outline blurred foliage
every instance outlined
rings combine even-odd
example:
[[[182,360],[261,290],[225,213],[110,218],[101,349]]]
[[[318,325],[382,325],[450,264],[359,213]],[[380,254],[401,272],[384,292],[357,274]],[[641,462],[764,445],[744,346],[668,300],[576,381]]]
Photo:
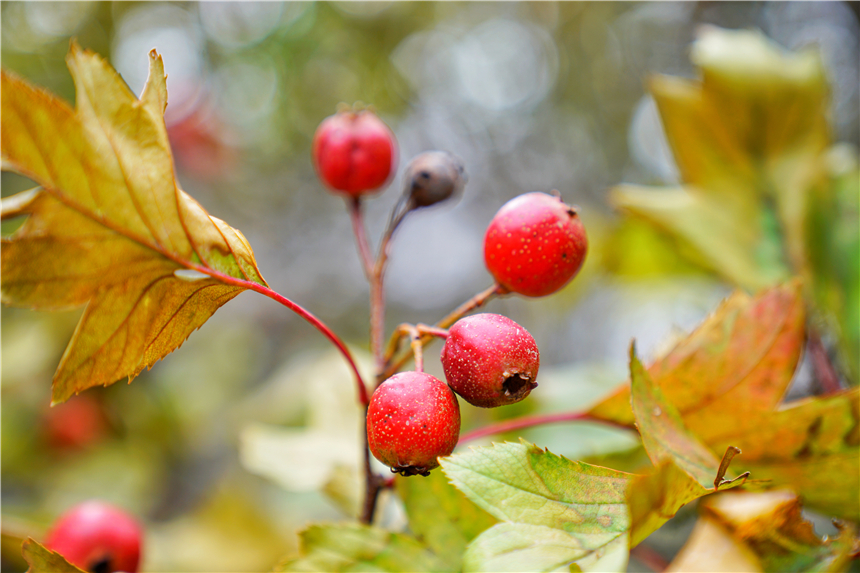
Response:
[[[245,231],[270,285],[309,307],[355,346],[367,346],[367,291],[341,200],[325,193],[313,174],[308,148],[314,128],[342,101],[371,103],[394,130],[401,146],[401,163],[429,148],[447,149],[464,158],[471,180],[459,205],[421,213],[399,231],[388,276],[389,323],[433,321],[489,283],[479,249],[485,225],[501,204],[520,192],[558,188],[566,200],[581,205],[592,248],[581,277],[556,297],[535,301],[500,299],[490,308],[528,326],[542,350],[541,388],[528,401],[508,411],[464,413],[464,431],[504,416],[582,408],[625,377],[625,348],[633,335],[643,356],[660,356],[682,330],[695,326],[727,291],[723,279],[753,288],[799,270],[827,345],[840,348],[846,376],[857,381],[858,305],[858,45],[857,3],[553,3],[257,3],[3,2],[1,65],[73,102],[73,84],[64,63],[70,37],[110,59],[136,94],[143,87],[148,49],[157,48],[166,61],[170,97],[166,118],[180,183],[211,212]],[[353,515],[355,471],[323,460],[312,480],[327,493],[282,488],[288,479],[264,480],[277,466],[258,456],[255,475],[243,469],[251,439],[305,436],[325,422],[316,415],[353,396],[347,377],[314,369],[336,365],[323,340],[296,319],[249,294],[232,301],[175,353],[131,385],[91,389],[107,422],[105,434],[79,448],[58,450],[45,433],[50,378],[81,313],[45,314],[2,308],[2,450],[3,570],[22,570],[27,566],[8,552],[23,531],[36,538],[64,508],[95,494],[140,514],[150,531],[143,571],[268,569],[278,556],[300,552],[298,533],[312,523]],[[755,162],[704,148],[718,176],[703,183],[683,157],[673,157],[669,144],[679,144],[664,110],[677,80],[657,79],[653,98],[645,91],[651,73],[700,78],[682,82],[686,96],[719,86],[729,94],[766,80],[781,90],[800,85],[819,114],[797,117],[815,127],[815,136],[784,153],[785,98],[727,110],[742,126],[766,117],[769,130],[735,133]],[[715,249],[710,231],[703,246],[642,218],[617,217],[608,205],[606,188],[621,183],[678,187],[698,198],[714,182],[715,205],[685,222],[692,237],[714,228],[728,230]],[[755,75],[756,83],[724,73],[713,53],[694,50],[702,75],[689,63],[689,46],[701,24],[758,29],[787,49],[817,46],[820,55],[789,56],[760,39],[771,62],[794,62],[775,74]],[[631,471],[647,463],[636,439],[626,431],[579,424],[536,428],[523,433],[530,441],[567,456]],[[366,542],[396,541],[399,556],[448,567],[425,546],[375,528],[354,528],[358,543],[342,549],[338,563],[347,563]],[[400,190],[400,179],[366,207],[370,234],[381,229]],[[407,532],[406,511],[395,495],[380,506],[379,526]],[[776,197],[785,189],[806,180],[814,193],[805,210]],[[324,547],[332,527],[313,526],[301,539],[306,551]],[[710,549],[749,544],[752,563],[761,558],[758,541],[735,537],[725,546],[706,536]],[[2,196],[32,187],[31,181],[3,172]],[[311,474],[293,451],[277,462],[294,474]],[[793,383],[805,394],[812,378],[802,364]],[[344,448],[349,435],[346,415],[339,420]],[[729,208],[744,218],[712,219]],[[432,351],[426,368],[441,375]],[[720,268],[727,255],[742,266]],[[745,69],[764,63],[752,57]]]
[[[847,378],[856,385],[860,360],[860,318],[857,301],[860,297],[860,282],[857,184],[860,179],[856,149],[831,151],[828,117],[829,91],[824,68],[817,51],[787,53],[757,32],[705,29],[693,46],[692,59],[702,73],[700,81],[657,75],[650,83],[684,186],[662,190],[625,186],[615,188],[611,200],[620,208],[653,224],[690,249],[696,261],[744,288],[754,291],[794,275],[803,277],[807,295],[837,337]],[[845,192],[846,185],[853,185],[853,192]]]

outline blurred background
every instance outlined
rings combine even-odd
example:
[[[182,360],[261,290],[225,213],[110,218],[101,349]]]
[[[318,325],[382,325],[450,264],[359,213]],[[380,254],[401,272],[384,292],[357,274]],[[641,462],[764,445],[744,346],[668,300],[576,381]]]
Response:
[[[324,190],[311,165],[309,146],[315,127],[342,102],[370,103],[398,136],[401,169],[414,154],[431,149],[449,150],[463,158],[470,179],[460,202],[413,214],[397,233],[387,276],[388,330],[401,322],[433,322],[492,282],[482,259],[482,234],[501,204],[522,192],[559,190],[566,201],[579,205],[590,239],[590,255],[580,277],[556,296],[534,300],[510,298],[493,301],[486,310],[507,315],[531,330],[542,352],[541,388],[529,400],[498,413],[464,408],[464,430],[523,413],[581,408],[625,378],[627,345],[634,336],[643,357],[652,357],[701,320],[732,287],[688,262],[669,241],[634,221],[620,221],[606,201],[607,189],[622,182],[661,185],[679,181],[646,80],[652,72],[695,77],[688,50],[699,25],[759,29],[785,48],[819,47],[831,84],[833,140],[858,145],[859,26],[857,2],[685,2],[681,3],[547,2],[265,2],[2,2],[2,66],[74,102],[74,89],[64,62],[70,37],[107,58],[137,94],[147,77],[147,52],[154,47],[164,58],[169,96],[166,118],[181,186],[210,212],[244,232],[271,287],[317,314],[360,354],[368,350],[368,289],[358,261],[344,201]],[[50,314],[2,308],[2,508],[4,533],[31,532],[36,538],[61,511],[84,498],[104,497],[142,517],[148,527],[144,571],[266,571],[281,557],[297,550],[296,532],[309,521],[346,519],[355,506],[353,467],[358,463],[359,417],[349,374],[316,331],[269,299],[247,292],[221,309],[177,351],[133,382],[91,390],[51,410],[50,380],[81,311]],[[522,435],[555,452],[577,458],[623,451],[635,443],[629,435],[579,425],[536,429]],[[367,202],[367,227],[375,244],[402,187],[399,175],[388,189]],[[8,534],[3,547],[4,570],[25,569]],[[3,172],[2,196],[28,188],[25,179]],[[392,528],[403,522],[396,503],[386,504],[383,518]],[[671,556],[684,537],[670,534],[660,550]],[[427,370],[440,376],[436,346],[429,351]],[[811,384],[802,364],[796,385]]]

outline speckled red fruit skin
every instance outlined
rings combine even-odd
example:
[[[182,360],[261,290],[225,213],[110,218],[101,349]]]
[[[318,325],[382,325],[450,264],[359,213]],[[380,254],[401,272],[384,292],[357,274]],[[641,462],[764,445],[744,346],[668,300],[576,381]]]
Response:
[[[55,523],[49,532],[45,542],[46,547],[61,554],[66,560],[82,569],[90,571],[97,565],[102,563],[100,571],[136,573],[138,569],[142,538],[142,530],[136,520],[120,509],[101,501],[91,500],[75,506],[61,516]]]
[[[485,236],[484,253],[486,266],[497,282],[509,290],[525,296],[538,297],[549,295],[564,287],[577,273],[581,267],[587,253],[587,239],[585,229],[575,210],[557,197],[539,192],[534,192],[521,195],[507,202],[492,219]]]
[[[470,316],[459,320],[451,327],[441,353],[441,360],[448,383],[455,392],[472,405],[487,408],[512,404],[525,398],[537,385],[536,381],[540,363],[539,351],[535,340],[527,330],[509,318],[497,314],[485,313]]]
[[[396,374],[379,386],[373,394],[367,412],[367,427],[369,447],[375,457],[396,472],[405,475],[427,474],[432,469],[438,467],[437,457],[450,455],[459,440],[460,418],[459,404],[455,395],[445,383],[426,373],[409,371]]]
[[[312,144],[312,156],[315,167],[322,181],[333,191],[353,197],[358,197],[377,190],[388,181],[395,167],[396,159],[396,148],[395,137],[389,128],[372,112],[366,110],[357,112],[350,111],[340,112],[323,120],[315,132]]]

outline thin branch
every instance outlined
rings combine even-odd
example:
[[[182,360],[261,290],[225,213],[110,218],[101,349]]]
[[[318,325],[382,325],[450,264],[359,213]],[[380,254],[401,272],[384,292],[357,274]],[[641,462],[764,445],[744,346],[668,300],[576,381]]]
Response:
[[[814,329],[810,327],[808,337],[808,348],[816,379],[824,395],[827,395],[839,392],[842,388],[838,373],[833,365],[820,337]]]
[[[207,267],[201,265],[191,264],[191,268],[214,278],[226,284],[243,288],[254,291],[270,298],[281,304],[297,314],[323,334],[338,349],[345,359],[353,372],[356,383],[359,402],[365,407],[370,403],[365,383],[351,354],[343,341],[328,328],[321,320],[298,304],[267,287],[255,282],[236,278]]]
[[[374,270],[374,264],[368,241],[362,213],[362,206],[360,198],[347,198],[352,226],[363,269],[368,280],[372,280]]]
[[[377,500],[380,490],[384,485],[385,479],[381,476],[373,472],[371,467],[369,446],[367,433],[366,412],[366,407],[363,426],[364,444],[364,456],[365,492],[364,501],[360,518],[360,522],[370,525],[373,521]]]
[[[669,562],[660,554],[648,545],[641,544],[631,549],[631,556],[635,558],[656,573],[661,573],[669,567]]]
[[[482,306],[494,298],[508,293],[509,291],[496,282],[490,287],[472,297],[437,323],[435,327],[441,329],[446,329],[468,313]],[[395,347],[395,351],[388,354],[384,357],[385,368],[377,378],[377,385],[402,369],[413,355],[412,348],[399,358],[395,360],[394,356],[398,343],[389,341],[389,350]],[[421,338],[421,343],[424,347],[433,340],[434,336],[439,336],[428,331]]]
[[[586,412],[565,412],[565,413],[528,416],[506,420],[477,429],[460,436],[458,446],[477,439],[488,436],[531,427],[555,423],[578,421],[595,422],[629,430],[629,427],[593,416]]]

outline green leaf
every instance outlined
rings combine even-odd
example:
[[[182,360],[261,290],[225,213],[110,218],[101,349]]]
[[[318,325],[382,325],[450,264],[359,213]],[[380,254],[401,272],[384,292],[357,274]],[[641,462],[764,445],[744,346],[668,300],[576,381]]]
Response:
[[[625,572],[628,558],[627,533],[625,533],[596,549],[584,546],[580,539],[566,532],[550,527],[520,523],[501,523],[480,535],[469,547],[464,556],[464,571],[554,571],[566,565],[575,563],[577,571]]]
[[[84,573],[82,570],[71,564],[59,553],[51,551],[36,541],[29,537],[22,545],[22,553],[29,566],[27,573]]]
[[[480,533],[496,524],[497,520],[471,502],[459,491],[449,484],[443,472],[431,472],[430,477],[419,479],[412,477],[398,477],[395,482],[397,491],[403,501],[409,522],[409,527],[419,540],[427,544],[440,558],[444,559],[450,570],[459,570],[461,566],[461,559],[468,543]]]
[[[545,563],[571,555],[576,556],[557,563],[553,568],[569,561],[591,556],[623,536],[625,548],[629,519],[625,499],[626,488],[632,476],[622,472],[568,460],[521,440],[519,444],[508,443],[475,449],[466,453],[456,454],[442,460],[443,470],[455,486],[480,507],[498,519],[515,524],[535,527],[513,527],[508,524],[499,524],[477,537],[468,550],[465,559],[467,569],[491,569],[501,563],[497,559],[511,551],[516,553],[525,549],[523,543],[550,530],[552,538],[564,540],[558,554]]]
[[[759,211],[745,200],[732,202],[731,198],[711,196],[694,187],[662,188],[649,188],[632,185],[623,185],[611,189],[610,202],[621,211],[650,223],[680,241],[681,251],[695,262],[724,276],[734,283],[751,290],[758,290],[790,277],[790,270],[782,260],[779,238],[766,231],[773,226],[761,224]]]
[[[245,288],[223,282],[230,277],[265,285],[245,237],[237,230],[207,214],[199,204],[177,187],[163,113],[168,100],[162,58],[151,51],[149,79],[138,101],[121,78],[101,57],[73,43],[67,60],[76,88],[76,108],[4,71],[2,75],[2,134],[0,138],[3,167],[34,180],[41,188],[3,202],[2,219],[27,214],[27,221],[8,239],[2,240],[2,297],[3,303],[46,310],[86,305],[86,310],[53,378],[53,400],[58,403],[83,390],[138,374],[177,348],[221,306]]]
[[[314,571],[329,572],[352,571],[375,571],[392,572],[409,571],[422,572],[449,571],[447,565],[419,542],[411,537],[355,523],[338,525],[313,525],[300,534],[300,557],[288,560],[278,565],[274,570],[279,572],[296,571]]]

